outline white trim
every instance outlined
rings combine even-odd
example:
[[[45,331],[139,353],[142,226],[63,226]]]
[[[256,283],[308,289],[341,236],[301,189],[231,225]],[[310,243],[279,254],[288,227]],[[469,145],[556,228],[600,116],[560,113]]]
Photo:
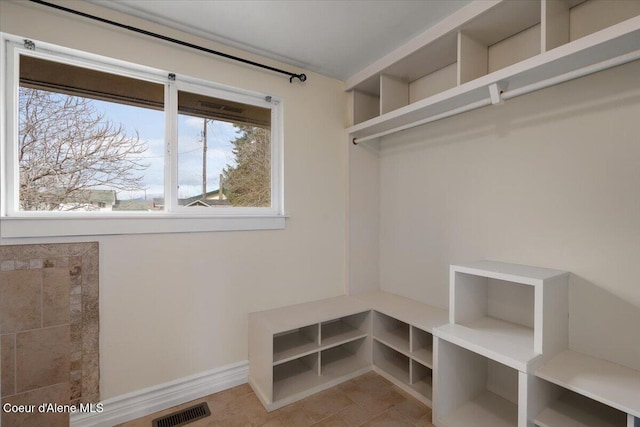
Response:
[[[285,228],[286,216],[230,216],[226,217],[200,216],[163,216],[154,217],[146,216],[117,218],[113,217],[89,217],[85,216],[46,218],[18,218],[4,217],[0,218],[0,236],[4,239],[26,237],[83,236],[106,235],[143,234],[230,231],[253,230],[276,230]]]
[[[109,399],[103,401],[103,413],[76,413],[70,415],[70,427],[98,426],[108,427],[129,421],[184,403],[204,397],[214,393],[247,383],[249,368],[249,361],[242,361],[219,368],[190,376]]]

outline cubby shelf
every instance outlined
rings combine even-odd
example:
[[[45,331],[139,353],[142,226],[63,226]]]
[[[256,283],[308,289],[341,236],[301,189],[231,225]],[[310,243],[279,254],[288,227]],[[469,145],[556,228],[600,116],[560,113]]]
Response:
[[[318,347],[317,336],[317,325],[311,325],[290,331],[274,336],[274,364],[283,363],[287,361],[316,351]]]
[[[249,335],[250,383],[260,400],[268,410],[272,410],[371,370],[370,308],[358,301],[348,297],[337,297],[324,300],[249,314]]]
[[[370,306],[373,311],[373,369],[428,406],[432,406],[433,337],[431,333],[435,327],[445,324],[448,318],[446,310],[420,303],[410,299],[384,292],[380,291],[354,295],[353,297]]]
[[[544,350],[553,355],[568,345],[568,273],[557,270],[491,261],[478,262],[450,266],[450,299],[449,324],[436,328],[434,334],[457,345],[485,356],[523,372],[529,372]]]
[[[523,381],[517,370],[497,362],[489,358],[440,338],[436,338],[436,355],[437,359],[435,385],[438,391],[438,398],[434,406],[434,423],[438,426],[456,427],[471,426],[493,426],[515,427],[519,422],[518,401],[519,381]]]
[[[572,392],[568,392],[553,402],[535,418],[535,425],[539,427],[627,427],[627,415],[624,413],[613,408],[592,400],[586,397]]]
[[[504,364],[520,371],[528,371],[540,354],[533,352],[533,330],[531,329],[500,320],[488,317],[484,317],[471,323],[466,326],[454,324],[445,325],[436,329],[435,334],[439,337]]]
[[[434,329],[435,383],[439,398],[434,404],[435,424],[439,426],[531,426],[538,405],[542,406],[546,393],[535,379],[533,370],[544,361],[568,346],[568,294],[569,272],[493,261],[479,261],[471,263],[450,266],[449,323]]]
[[[447,311],[383,292],[352,296],[346,296],[249,314],[249,351],[250,367],[249,382],[265,407],[270,411],[374,369],[427,405],[431,405],[432,393],[432,328],[446,322]],[[421,327],[408,323],[408,319],[415,320]]]
[[[531,0],[515,1],[503,0],[490,2],[475,1],[421,35],[347,80],[347,90],[353,92],[353,126],[347,128],[351,138],[372,138],[488,105],[640,58],[640,7],[635,0],[627,0],[608,8],[596,0]]]
[[[584,354],[570,350],[566,350],[553,358],[536,370],[536,376],[566,389],[607,405],[624,413],[640,418],[640,372],[624,366]]]

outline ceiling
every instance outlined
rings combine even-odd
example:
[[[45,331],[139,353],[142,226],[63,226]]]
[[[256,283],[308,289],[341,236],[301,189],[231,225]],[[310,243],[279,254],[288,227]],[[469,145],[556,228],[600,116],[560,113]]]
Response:
[[[467,4],[468,0],[299,0],[92,0],[87,1],[251,52],[292,65],[342,80],[346,79]]]

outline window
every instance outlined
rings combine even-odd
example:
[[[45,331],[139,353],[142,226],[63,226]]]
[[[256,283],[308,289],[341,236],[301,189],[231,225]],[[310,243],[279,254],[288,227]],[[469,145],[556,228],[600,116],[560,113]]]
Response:
[[[220,226],[222,219],[282,217],[281,102],[274,97],[244,91],[105,58],[38,43],[35,49],[28,49],[9,36],[6,42],[7,61],[6,86],[7,131],[3,138],[3,183],[2,214],[4,219],[63,218],[174,218],[217,219],[217,224],[202,229],[245,229],[244,225]],[[247,228],[282,228],[253,225]],[[193,224],[183,231],[196,231]],[[153,226],[153,232],[164,230]]]

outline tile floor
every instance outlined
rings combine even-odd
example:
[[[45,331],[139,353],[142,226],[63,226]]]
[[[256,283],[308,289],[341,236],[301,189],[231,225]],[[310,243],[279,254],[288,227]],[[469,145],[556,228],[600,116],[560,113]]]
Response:
[[[191,427],[219,426],[224,427],[354,427],[358,426],[375,427],[406,427],[431,426],[431,410],[376,373],[370,372],[337,386],[319,393],[270,413],[266,412],[250,387],[246,384],[135,420],[120,425],[119,427],[150,427],[153,419],[206,400],[212,416],[187,425]]]

